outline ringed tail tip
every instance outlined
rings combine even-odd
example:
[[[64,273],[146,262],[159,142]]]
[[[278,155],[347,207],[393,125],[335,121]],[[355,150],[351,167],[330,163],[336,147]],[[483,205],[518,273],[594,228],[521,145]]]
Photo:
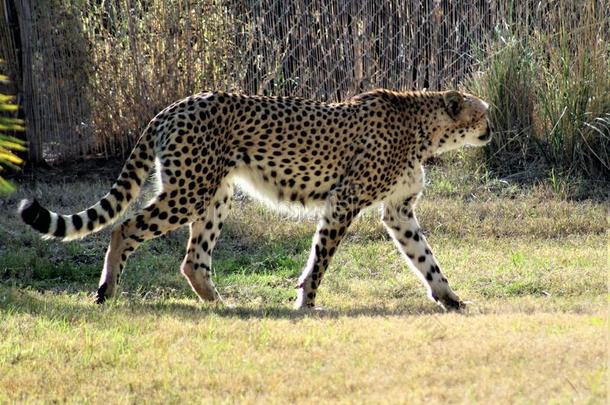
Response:
[[[36,199],[23,199],[20,203],[18,208],[18,212],[21,218],[26,224],[31,225],[34,223],[39,215],[41,208],[42,208]]]
[[[41,206],[36,199],[23,199],[20,204],[18,211],[22,220],[40,233],[46,234],[49,230],[51,223],[51,215],[49,211]]]

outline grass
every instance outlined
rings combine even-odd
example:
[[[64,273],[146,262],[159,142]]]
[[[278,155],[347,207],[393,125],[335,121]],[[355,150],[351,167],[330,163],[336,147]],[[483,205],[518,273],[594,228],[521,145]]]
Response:
[[[408,270],[371,210],[357,220],[338,252],[321,288],[318,302],[325,310],[302,314],[291,310],[297,276],[307,257],[314,220],[295,221],[242,199],[233,211],[214,256],[215,281],[230,307],[199,304],[178,271],[187,233],[180,231],[146,244],[130,259],[120,297],[101,307],[91,303],[108,237],[108,231],[74,243],[43,242],[7,214],[0,221],[0,402],[157,402],[376,402],[605,403],[607,389],[608,267],[607,211],[603,202],[561,200],[545,188],[522,189],[495,181],[461,182],[455,173],[437,169],[430,172],[431,186],[419,206],[419,218],[443,269],[459,296],[474,302],[464,314],[446,314],[425,298],[423,288]],[[10,213],[21,196],[36,194],[51,208],[73,211],[103,194],[109,183],[84,180],[63,184],[34,183],[0,202],[1,211]]]
[[[607,78],[610,65],[607,34],[608,12],[593,0],[575,1],[560,0],[543,18],[547,23],[533,29],[530,19],[508,17],[507,25],[500,29],[487,48],[478,52],[479,71],[465,83],[467,88],[491,104],[490,120],[495,132],[493,141],[475,157],[498,173],[514,175],[519,172],[524,177],[548,178],[550,182],[558,174],[588,180],[603,181],[607,188],[610,172],[610,82]],[[564,19],[566,15],[574,16],[572,20]]]

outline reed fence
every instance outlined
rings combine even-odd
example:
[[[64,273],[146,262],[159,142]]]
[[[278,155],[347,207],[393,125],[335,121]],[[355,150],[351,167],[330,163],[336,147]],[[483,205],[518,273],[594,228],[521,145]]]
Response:
[[[457,86],[476,71],[489,43],[508,27],[526,35],[533,32],[553,32],[557,18],[569,19],[573,28],[592,22],[583,20],[580,7],[592,7],[607,29],[607,0],[545,1],[476,0],[472,1],[434,0],[154,0],[0,0],[0,58],[6,61],[4,68],[12,79],[26,121],[31,161],[60,161],[94,155],[107,157],[127,154],[143,125],[163,106],[186,95],[209,89],[220,89],[259,94],[291,95],[328,100],[339,100],[374,87],[401,89],[437,89]],[[556,10],[559,4],[573,4],[568,15],[560,15]]]

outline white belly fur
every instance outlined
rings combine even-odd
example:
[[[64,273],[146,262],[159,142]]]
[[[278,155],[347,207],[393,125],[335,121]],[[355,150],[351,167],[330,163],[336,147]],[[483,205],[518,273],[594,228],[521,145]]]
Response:
[[[279,196],[282,189],[278,186],[264,180],[261,174],[247,167],[242,167],[234,170],[229,176],[229,181],[236,185],[244,192],[250,196],[264,203],[273,209],[285,213],[297,213],[311,215],[315,215],[321,212],[325,204],[325,201],[306,201],[304,206],[299,202],[292,202],[288,200],[280,200]],[[290,195],[290,189],[281,193],[286,196]]]

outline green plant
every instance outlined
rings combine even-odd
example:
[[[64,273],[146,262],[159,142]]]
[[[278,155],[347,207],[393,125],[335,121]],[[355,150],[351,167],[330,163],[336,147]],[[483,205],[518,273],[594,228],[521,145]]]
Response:
[[[520,168],[532,162],[528,159],[532,154],[531,150],[534,145],[530,141],[534,116],[535,93],[534,88],[534,65],[532,52],[514,37],[506,35],[499,35],[498,41],[486,56],[481,56],[486,62],[484,71],[469,82],[467,86],[471,92],[480,95],[491,103],[490,117],[494,130],[494,136],[490,147],[484,149],[486,160],[495,168]]]
[[[607,51],[593,35],[587,35],[586,27],[579,31],[573,32],[562,26],[554,35],[541,36],[536,40],[538,65],[540,66],[537,93],[537,122],[536,135],[546,143],[545,153],[549,163],[568,172],[577,172],[589,176],[610,175],[610,88],[609,73],[610,62]],[[543,43],[554,44],[544,49]],[[593,44],[584,46],[589,40]]]
[[[12,103],[12,97],[4,94],[0,94],[0,173],[8,168],[17,170],[24,161],[13,152],[26,150],[24,141],[9,135],[4,134],[5,131],[24,131],[23,120],[7,116],[4,114],[16,111],[19,107]],[[9,193],[15,190],[15,186],[0,175],[0,193]],[[7,81],[7,76],[0,75],[0,81]]]
[[[491,119],[495,134],[494,140],[486,151],[485,160],[488,166],[502,175],[522,174],[526,178],[544,177],[549,173],[553,174],[552,182],[559,177],[578,177],[605,182],[610,175],[610,62],[604,21],[590,1],[579,2],[583,8],[577,14],[578,18],[569,21],[560,18],[578,5],[561,0],[554,10],[547,10],[544,18],[548,20],[548,25],[532,29],[531,22],[516,19],[500,30],[488,48],[479,52],[481,72],[467,81],[466,88],[488,100],[492,104]]]

